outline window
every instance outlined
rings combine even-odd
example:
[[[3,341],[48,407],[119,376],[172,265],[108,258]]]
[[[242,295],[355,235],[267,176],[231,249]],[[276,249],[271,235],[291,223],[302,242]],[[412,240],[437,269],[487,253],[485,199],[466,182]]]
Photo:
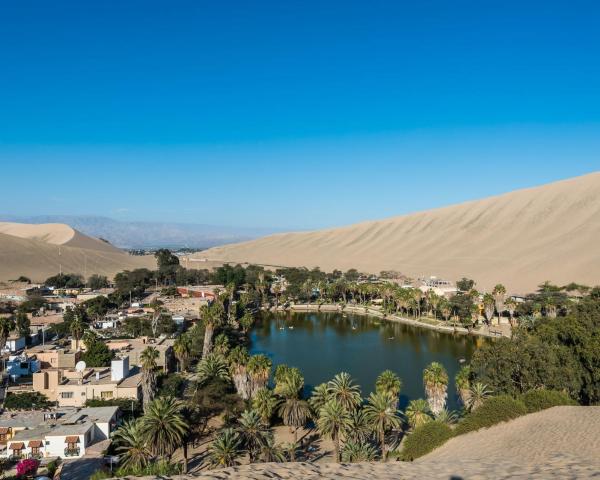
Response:
[[[31,447],[31,454],[34,455],[38,455],[40,452],[40,447]]]
[[[62,392],[61,394],[61,398],[65,399],[69,399],[73,398],[73,392]]]
[[[111,391],[104,391],[102,392],[101,393],[101,399],[112,399],[113,397],[113,392]]]

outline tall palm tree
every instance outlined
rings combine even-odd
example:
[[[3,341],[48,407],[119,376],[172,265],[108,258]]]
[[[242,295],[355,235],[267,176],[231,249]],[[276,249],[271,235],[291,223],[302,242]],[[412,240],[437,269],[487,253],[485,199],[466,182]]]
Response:
[[[496,303],[492,294],[486,293],[483,297],[483,301],[484,313],[488,324],[491,324],[494,315]]]
[[[141,470],[147,466],[152,454],[142,430],[142,423],[140,419],[132,419],[125,422],[116,431],[113,438],[117,446],[116,451],[120,458],[120,466],[126,468],[136,470]]]
[[[468,402],[466,406],[470,411],[474,411],[482,405],[486,398],[490,396],[492,392],[485,384],[478,382],[471,386]]]
[[[218,296],[217,297],[212,304],[202,306],[200,312],[200,316],[205,326],[205,331],[202,356],[205,357],[210,353],[212,345],[212,338],[215,328],[223,324],[224,308],[222,302]]]
[[[215,353],[210,353],[200,361],[197,366],[196,371],[198,375],[198,380],[201,385],[215,379],[222,380],[230,380],[230,375],[227,363],[225,359],[222,355]]]
[[[444,367],[439,362],[432,362],[424,371],[423,378],[426,395],[432,412],[435,415],[445,408],[447,396],[448,379],[448,375]]]
[[[156,375],[157,361],[159,354],[158,350],[155,347],[149,346],[140,353],[140,358],[142,369],[142,384],[143,402],[144,412],[150,403],[154,398],[156,387],[157,379]]]
[[[265,354],[261,354],[250,356],[247,366],[247,371],[250,378],[251,391],[250,395],[252,396],[260,389],[266,386],[271,372],[272,362]]]
[[[191,358],[192,348],[192,344],[191,337],[187,334],[181,334],[175,341],[173,345],[173,350],[176,357],[179,363],[180,368],[182,372],[185,372]]]
[[[350,463],[369,462],[373,461],[376,456],[376,451],[371,445],[365,442],[360,442],[353,440],[348,440],[344,445],[341,452],[342,461]]]
[[[385,461],[387,456],[385,440],[385,435],[386,431],[392,428],[399,428],[401,421],[396,408],[396,402],[391,399],[389,393],[385,392],[371,393],[368,399],[368,403],[365,408],[365,413],[367,418],[373,429],[377,434],[380,444],[382,461]]]
[[[278,403],[277,398],[270,389],[263,387],[256,392],[252,399],[252,407],[260,416],[264,425],[270,425],[270,420],[277,407]]]
[[[12,330],[14,330],[15,326],[15,322],[12,318],[8,317],[2,317],[0,320],[0,350],[4,348]]]
[[[233,304],[236,288],[235,283],[231,282],[225,287],[225,294],[227,298],[227,318],[228,324],[233,325],[235,320],[235,317],[233,308],[234,302]]]
[[[410,401],[405,413],[409,426],[414,429],[432,420],[432,415],[429,404],[426,400],[422,399],[417,399]]]
[[[386,370],[377,377],[375,386],[377,393],[384,393],[388,395],[394,402],[395,407],[398,408],[399,395],[401,390],[402,382],[398,375],[396,375],[392,370]]]
[[[332,398],[321,408],[317,422],[317,427],[321,435],[331,438],[334,444],[334,454],[336,463],[340,461],[340,436],[345,435],[351,425],[351,421],[349,412],[339,400]]]
[[[284,383],[279,383],[277,393],[284,398],[279,407],[279,413],[284,424],[289,427],[294,436],[294,443],[297,443],[297,434],[298,428],[303,427],[306,423],[310,415],[310,409],[308,403],[301,398],[301,391],[304,385],[304,379],[298,375],[290,375]]]
[[[233,466],[237,464],[237,459],[241,453],[241,440],[238,433],[230,428],[228,428],[221,431],[214,440],[209,448],[209,455],[211,466],[214,468],[223,468]]]
[[[228,355],[230,349],[229,340],[228,336],[224,333],[221,333],[215,337],[212,352],[219,354],[225,357]]]
[[[242,346],[235,346],[230,352],[228,358],[232,380],[238,394],[242,399],[247,400],[251,397],[252,392],[250,378],[247,371],[247,365],[250,357],[246,348]]]
[[[509,317],[511,326],[514,326],[514,315],[517,309],[517,303],[514,299],[510,298],[505,301],[505,308],[508,313],[509,313]]]
[[[154,455],[168,459],[177,448],[182,445],[188,426],[181,413],[183,407],[182,403],[172,397],[160,397],[149,403],[142,419],[141,430],[148,444]]]
[[[79,343],[83,335],[84,331],[84,324],[82,320],[80,315],[76,314],[69,327],[70,332],[75,340],[75,350],[78,351],[79,349]]]
[[[456,389],[458,393],[462,404],[466,408],[468,404],[470,396],[470,378],[471,370],[469,365],[464,365],[455,376],[455,383]]]
[[[271,435],[267,426],[263,423],[259,414],[253,410],[246,410],[241,415],[239,421],[239,425],[237,429],[242,442],[249,454],[250,464],[257,460],[262,448],[267,442]]]
[[[350,375],[345,372],[343,372],[336,375],[327,385],[328,392],[331,397],[335,399],[349,412],[355,409],[361,404],[362,400],[361,394],[359,386],[355,384]]]
[[[494,288],[492,292],[495,302],[495,307],[497,312],[498,318],[498,323],[500,323],[500,319],[501,315],[504,310],[505,301],[506,297],[506,288],[501,284],[497,284]]]
[[[240,324],[242,329],[242,333],[245,334],[248,332],[254,323],[254,319],[253,315],[249,312],[245,312],[240,320]]]

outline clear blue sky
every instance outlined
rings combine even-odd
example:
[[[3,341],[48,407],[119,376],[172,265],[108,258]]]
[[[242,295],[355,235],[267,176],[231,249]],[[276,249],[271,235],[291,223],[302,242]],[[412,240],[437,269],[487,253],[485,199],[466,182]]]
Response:
[[[291,228],[322,227],[390,216],[467,200],[600,170],[600,3],[596,1],[533,2],[487,1],[211,1],[25,1],[0,2],[0,164],[2,173],[0,214],[101,214],[118,218]]]

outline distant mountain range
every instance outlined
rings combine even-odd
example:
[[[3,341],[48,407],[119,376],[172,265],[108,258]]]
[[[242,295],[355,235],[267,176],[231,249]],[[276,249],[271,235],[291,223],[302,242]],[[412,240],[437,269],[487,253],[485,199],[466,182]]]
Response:
[[[0,221],[40,224],[49,223],[64,223],[87,235],[107,240],[115,246],[128,249],[165,247],[170,248],[193,248],[202,249],[225,244],[250,240],[277,232],[277,229],[241,228],[198,224],[128,221],[123,221],[101,216],[42,215],[29,217],[0,214]]]

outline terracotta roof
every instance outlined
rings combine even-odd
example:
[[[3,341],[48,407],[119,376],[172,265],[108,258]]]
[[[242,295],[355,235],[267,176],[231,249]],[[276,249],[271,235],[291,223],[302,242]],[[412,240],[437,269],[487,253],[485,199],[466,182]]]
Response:
[[[43,444],[41,440],[32,440],[28,442],[28,447],[38,448],[42,446]]]
[[[9,448],[12,450],[20,450],[24,448],[24,443],[22,442],[14,442],[13,444],[12,442]]]
[[[65,443],[78,443],[80,440],[79,436],[67,436],[65,439]]]
[[[0,434],[7,434],[9,430],[9,427],[0,427]]]

